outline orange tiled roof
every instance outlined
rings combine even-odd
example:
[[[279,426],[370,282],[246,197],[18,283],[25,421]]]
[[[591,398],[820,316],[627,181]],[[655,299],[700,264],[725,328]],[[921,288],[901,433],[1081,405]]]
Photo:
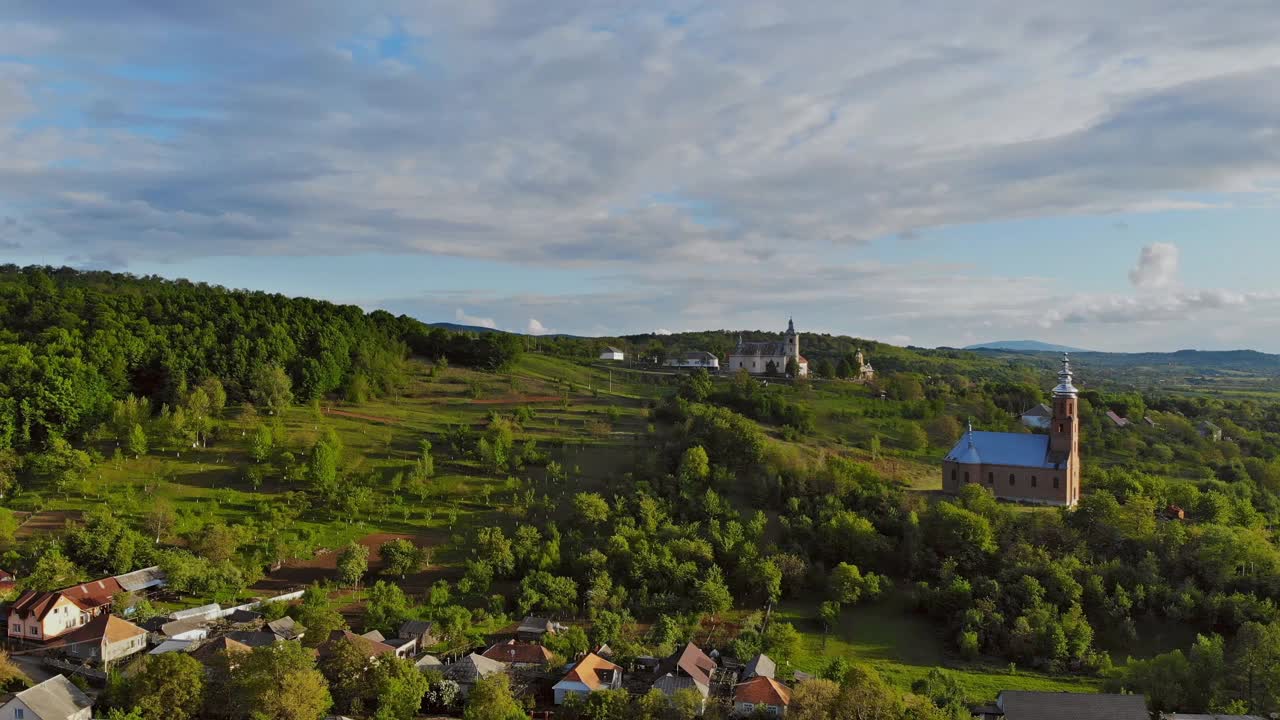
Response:
[[[145,630],[124,619],[108,614],[102,614],[95,617],[85,625],[78,628],[66,637],[66,643],[71,644],[86,642],[105,642],[112,644],[146,634]]]
[[[737,703],[763,704],[781,707],[785,707],[789,705],[791,694],[790,689],[773,679],[765,676],[758,676],[736,686],[734,697]]]
[[[565,675],[564,681],[572,681],[581,682],[593,691],[599,689],[603,684],[598,673],[602,670],[610,670],[616,673],[621,672],[621,668],[593,653],[589,653]]]

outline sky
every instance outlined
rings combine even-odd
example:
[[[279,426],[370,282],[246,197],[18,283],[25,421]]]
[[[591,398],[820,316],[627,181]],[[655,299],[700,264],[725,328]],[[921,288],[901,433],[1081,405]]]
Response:
[[[1079,0],[1070,3],[918,0],[899,2],[400,0],[318,3],[301,0],[8,0],[0,5],[0,262],[65,264],[325,298],[419,317],[535,333],[611,334],[716,329],[783,329],[792,315],[800,332],[831,332],[928,347],[1025,338],[1111,351],[1251,348],[1280,353],[1280,242],[1280,8],[1271,0]]]

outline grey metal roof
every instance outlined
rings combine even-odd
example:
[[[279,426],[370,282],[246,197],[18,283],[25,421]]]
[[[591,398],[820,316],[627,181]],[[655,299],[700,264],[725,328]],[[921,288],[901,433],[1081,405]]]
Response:
[[[525,618],[518,627],[517,632],[526,633],[545,633],[552,630],[552,625],[549,619],[530,616]]]
[[[84,709],[92,706],[92,701],[63,675],[58,675],[15,695],[19,699],[39,717],[48,720],[60,720],[71,716]]]
[[[177,620],[166,623],[161,626],[161,632],[167,637],[171,638],[177,635],[183,634],[191,631],[205,629],[209,627],[209,621],[198,619],[189,619],[185,620]]]
[[[290,617],[287,616],[268,622],[266,626],[268,630],[278,636],[287,640],[292,640],[305,632],[305,628]]]
[[[1006,720],[1148,720],[1149,716],[1144,695],[1066,693],[1057,692],[1004,691],[999,696],[998,703],[1005,713]]]
[[[946,457],[947,461],[969,464],[987,464],[1050,469],[1057,469],[1060,465],[1049,460],[1049,439],[1048,435],[973,431],[962,436]]]
[[[114,577],[125,591],[135,591],[157,587],[164,584],[166,580],[166,574],[158,565]]]
[[[777,341],[767,341],[763,342],[741,342],[730,355],[759,356],[785,356],[789,354],[786,343]]]
[[[762,654],[758,654],[745,667],[742,677],[746,679],[756,676],[761,676],[770,678],[774,678],[776,674],[776,663],[766,655]]]
[[[669,696],[674,696],[677,691],[690,688],[695,689],[705,698],[709,696],[709,687],[705,685],[695,682],[692,678],[685,676],[676,676],[668,674],[661,677],[654,683],[653,688],[658,690]]]
[[[507,664],[473,653],[446,667],[444,672],[445,676],[461,684],[473,683],[480,679],[496,673],[504,672]]]
[[[1239,715],[1170,713],[1162,716],[1165,720],[1267,720],[1264,717],[1255,715]]]
[[[1042,403],[1022,414],[1022,417],[1039,417],[1052,418],[1052,409],[1047,405]]]
[[[443,663],[435,656],[428,654],[419,659],[415,663],[416,667],[421,670],[443,667]]]

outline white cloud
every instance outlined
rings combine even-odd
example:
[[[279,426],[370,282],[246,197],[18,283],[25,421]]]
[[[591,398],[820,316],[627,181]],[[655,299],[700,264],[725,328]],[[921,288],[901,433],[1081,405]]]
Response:
[[[1180,252],[1178,246],[1168,243],[1153,243],[1142,248],[1137,264],[1129,273],[1130,282],[1140,290],[1162,289],[1174,286],[1178,277]]]
[[[669,330],[664,328],[657,328],[654,332],[655,335],[670,335],[673,333]]]
[[[544,326],[538,319],[530,318],[526,326],[526,333],[530,335],[543,335],[552,333],[554,331]]]
[[[469,315],[460,308],[457,308],[454,314],[455,321],[461,324],[482,327],[492,329],[497,329],[496,321],[492,318]]]

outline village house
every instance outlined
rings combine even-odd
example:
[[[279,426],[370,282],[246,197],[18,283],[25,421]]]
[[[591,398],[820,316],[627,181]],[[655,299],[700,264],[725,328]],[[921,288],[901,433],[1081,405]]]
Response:
[[[1031,503],[1072,507],[1078,503],[1080,496],[1079,420],[1077,412],[1078,396],[1068,358],[1064,356],[1058,384],[1053,391],[1053,413],[1048,434],[989,432],[975,432],[971,426],[943,460],[943,492],[958,494],[966,484],[980,484],[999,498]]]
[[[563,705],[567,698],[574,695],[586,695],[596,691],[620,689],[622,682],[622,668],[593,653],[587,653],[553,688],[555,705]]]
[[[703,699],[703,708],[710,694],[712,676],[719,665],[693,644],[691,642],[658,665],[657,672],[659,677],[652,687],[673,698],[678,691],[688,688],[696,690]]]
[[[1149,716],[1144,695],[1070,693],[1064,692],[1004,691],[998,695],[995,705],[977,709],[974,714],[982,720],[1148,720]]]
[[[209,635],[210,629],[208,621],[200,620],[175,620],[163,624],[160,628],[161,635],[170,640],[187,641],[198,641],[206,639]]]
[[[401,625],[398,633],[401,638],[416,638],[419,649],[424,649],[438,644],[440,641],[433,633],[433,623],[428,621],[414,620],[408,620]]]
[[[86,624],[66,635],[62,641],[68,655],[94,665],[106,665],[129,656],[145,651],[147,646],[147,631],[129,622],[114,615],[104,613],[95,617]]]
[[[1130,420],[1117,414],[1117,413],[1109,409],[1105,414],[1105,417],[1108,422],[1108,425],[1115,428],[1123,428],[1127,427],[1131,424]]]
[[[784,717],[792,698],[790,689],[769,676],[759,675],[735,686],[734,691],[734,710],[736,714],[747,716],[762,713],[770,717]]]
[[[668,367],[686,369],[706,369],[710,371],[717,371],[720,366],[718,357],[710,352],[702,351],[688,351],[668,358],[664,364]]]
[[[756,677],[763,677],[774,678],[776,673],[776,663],[766,655],[762,654],[758,654],[747,663],[741,675],[743,681]]]
[[[1196,426],[1197,432],[1202,436],[1215,442],[1222,441],[1223,433],[1221,427],[1209,421],[1202,421]]]
[[[1047,405],[1042,403],[1020,415],[1020,422],[1026,427],[1036,430],[1048,430],[1052,416],[1052,409]]]
[[[217,667],[220,661],[225,659],[228,669],[235,668],[235,656],[251,653],[252,648],[233,639],[224,636],[211,640],[200,645],[189,654],[207,668]]]
[[[299,641],[305,636],[305,627],[290,617],[286,616],[266,623],[266,629],[273,634],[281,641]]]
[[[555,634],[555,628],[553,623],[549,619],[530,616],[524,619],[517,628],[516,633],[516,640],[523,642],[541,642],[542,638],[548,633]]]
[[[24,592],[9,606],[6,622],[9,638],[40,642],[44,642],[61,636],[85,624],[95,615],[94,608],[83,606],[69,597],[57,592],[40,592],[28,590]]]
[[[0,720],[89,720],[92,716],[92,700],[62,675],[58,675],[20,692],[0,706]]]
[[[445,677],[458,683],[460,693],[463,698],[467,697],[472,689],[479,680],[494,674],[506,672],[507,667],[505,663],[487,658],[474,652],[467,656],[447,666],[443,673]]]
[[[809,371],[808,362],[800,353],[800,338],[794,327],[794,321],[790,320],[781,342],[744,342],[740,336],[737,345],[728,358],[728,370],[732,372],[743,370],[754,375],[763,375],[767,374],[784,375],[787,370],[788,360],[793,360],[796,364],[799,376],[807,376]]]
[[[8,593],[16,589],[16,578],[10,573],[4,570],[0,570],[0,594]]]
[[[317,648],[317,656],[321,659],[327,658],[333,654],[337,643],[346,640],[356,647],[366,658],[371,659],[385,655],[396,655],[396,649],[380,641],[346,630],[335,630],[330,633],[329,638]]]
[[[547,664],[552,659],[552,653],[540,644],[518,643],[512,639],[504,643],[496,643],[490,647],[483,653],[484,657],[506,663],[516,667],[527,666],[539,666]]]
[[[607,346],[599,354],[599,360],[612,361],[623,361],[625,358],[625,353],[620,349],[611,346]]]

